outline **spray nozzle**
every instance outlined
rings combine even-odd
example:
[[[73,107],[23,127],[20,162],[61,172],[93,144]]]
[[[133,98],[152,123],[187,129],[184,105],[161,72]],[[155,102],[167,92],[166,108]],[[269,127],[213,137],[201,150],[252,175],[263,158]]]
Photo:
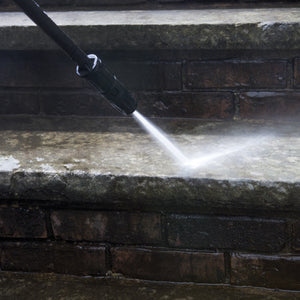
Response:
[[[137,104],[133,97],[131,96],[129,92],[124,86],[117,78],[102,62],[97,56],[93,54],[89,54],[88,57],[89,59],[93,60],[93,66],[91,70],[77,66],[76,72],[79,76],[84,78],[88,80],[92,85],[102,93],[105,98],[109,101],[111,105],[121,112],[126,115],[130,115],[136,110]]]

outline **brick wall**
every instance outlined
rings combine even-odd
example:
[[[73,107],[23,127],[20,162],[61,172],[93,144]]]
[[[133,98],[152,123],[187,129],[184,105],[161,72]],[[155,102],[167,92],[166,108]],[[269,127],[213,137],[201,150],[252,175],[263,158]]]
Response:
[[[300,60],[295,53],[281,53],[234,51],[213,51],[209,54],[203,51],[189,52],[174,51],[170,52],[166,51],[146,52],[122,51],[124,52],[95,51],[117,75],[125,84],[138,101],[138,110],[147,116],[156,117],[179,117],[209,119],[251,119],[300,120]],[[97,92],[75,74],[75,66],[63,53],[54,51],[0,51],[0,64],[2,68],[0,75],[0,114],[68,115],[109,116],[120,115],[106,103]]]
[[[300,264],[299,246],[300,234],[299,220],[290,214],[286,216],[281,214],[269,216],[266,212],[258,214],[254,217],[239,215],[202,215],[196,212],[192,214],[164,213],[157,211],[138,212],[120,211],[105,211],[98,207],[81,207],[67,208],[61,205],[56,207],[44,205],[40,207],[37,202],[26,206],[20,202],[13,205],[2,204],[0,210],[0,270],[11,271],[40,272],[51,272],[81,275],[101,275],[119,273],[127,277],[150,280],[245,285],[296,290],[300,289],[298,277]]]

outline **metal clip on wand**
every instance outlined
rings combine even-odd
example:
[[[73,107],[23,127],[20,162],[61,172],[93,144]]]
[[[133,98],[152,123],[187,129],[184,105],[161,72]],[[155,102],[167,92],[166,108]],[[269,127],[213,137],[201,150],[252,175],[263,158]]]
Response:
[[[100,91],[103,95],[110,103],[114,107],[125,115],[130,115],[136,110],[137,104],[129,92],[124,86],[116,77],[102,62],[96,55],[92,54],[88,55],[69,38],[41,9],[37,3],[33,0],[13,0],[17,5],[21,7],[28,17],[34,22],[49,36],[71,57],[71,59],[77,63],[76,73],[80,76],[88,80],[96,89]]]

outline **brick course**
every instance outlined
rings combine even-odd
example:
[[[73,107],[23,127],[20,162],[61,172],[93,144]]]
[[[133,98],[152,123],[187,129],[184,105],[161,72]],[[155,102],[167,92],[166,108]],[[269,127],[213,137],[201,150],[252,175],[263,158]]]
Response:
[[[56,237],[66,240],[81,241],[79,240],[96,241],[105,241],[114,243],[135,244],[162,244],[162,233],[161,218],[159,214],[115,212],[74,211],[54,211],[51,216],[53,230]]]
[[[224,257],[222,253],[212,253],[190,252],[168,250],[133,248],[116,247],[111,249],[112,257],[113,272],[121,273],[126,276],[143,279],[169,281],[187,281],[213,283],[219,283],[224,282],[225,278],[224,261]]]
[[[136,98],[138,101],[138,108],[140,112],[147,116],[156,117],[177,117],[179,116],[189,118],[216,119],[232,119],[234,115],[234,103],[233,94],[229,92],[197,92],[192,93],[186,92],[173,92],[171,93],[155,93],[157,94],[141,93],[137,94]]]
[[[0,57],[0,63],[2,70],[0,77],[0,87],[31,87],[54,88],[87,88],[93,90],[87,81],[79,77],[75,72],[76,66],[65,54],[59,51],[53,51],[48,53],[45,51],[30,51],[26,52],[8,51],[3,51]],[[174,62],[146,61],[120,61],[113,59],[104,62],[130,90],[180,90],[182,85],[181,80],[181,63]]]
[[[234,285],[244,285],[299,290],[299,283],[297,279],[300,258],[296,253],[299,249],[299,223],[298,219],[286,221],[282,220],[244,217],[183,215],[163,215],[159,213],[151,213],[116,211],[96,211],[85,208],[79,210],[57,209],[50,213],[50,208],[46,208],[0,207],[0,260],[1,270],[8,271],[37,272],[50,272],[80,275],[105,275],[110,269],[113,273],[120,273],[127,277],[150,280],[207,283],[230,283]],[[46,240],[47,234],[45,221],[46,215],[50,215],[53,232],[52,241]],[[249,253],[237,253],[240,249]],[[263,254],[267,252],[278,253],[269,255]],[[22,237],[22,241],[14,240]],[[105,241],[106,245],[98,244]],[[213,248],[216,252],[210,252]]]
[[[1,269],[11,271],[36,272],[51,272],[67,274],[84,275],[104,275],[106,271],[105,247],[100,245],[71,244],[49,243],[34,243],[26,242],[10,243],[6,242],[4,243],[0,243],[0,253]]]
[[[283,61],[238,61],[240,60],[228,61],[193,61],[189,62],[185,65],[184,80],[185,89],[216,88],[277,88],[285,88],[287,85],[287,62]]]
[[[226,59],[230,54],[223,54],[222,60],[211,60],[204,55],[203,60],[194,60],[198,57],[194,52],[190,54],[177,52],[172,55],[145,52],[137,53],[133,52],[115,53],[106,51],[104,55],[104,62],[112,70],[131,92],[138,101],[138,108],[145,116],[162,117],[180,117],[206,119],[232,119],[236,117],[244,119],[258,119],[292,121],[300,120],[299,95],[299,59],[294,59],[294,69],[290,64],[291,58],[269,60],[266,54],[258,60],[259,54],[246,60],[241,53],[241,59]],[[0,114],[31,114],[93,116],[119,116],[120,114],[109,105],[98,92],[91,87],[86,81],[78,77],[75,73],[75,64],[63,53],[59,51],[1,51],[0,62],[2,69],[0,76]],[[189,54],[193,60],[188,60]]]

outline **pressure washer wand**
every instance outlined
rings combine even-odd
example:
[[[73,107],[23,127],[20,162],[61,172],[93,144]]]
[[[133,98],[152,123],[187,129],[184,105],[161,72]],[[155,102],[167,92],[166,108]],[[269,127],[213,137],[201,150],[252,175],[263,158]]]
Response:
[[[50,37],[71,57],[71,59],[77,63],[76,73],[81,77],[86,79],[109,101],[111,105],[124,114],[129,115],[133,113],[136,110],[137,104],[129,92],[117,78],[102,62],[96,55],[92,54],[88,55],[70,39],[68,35],[61,30],[47,15],[34,0],[13,0],[19,6],[20,6],[27,16],[35,23]]]

